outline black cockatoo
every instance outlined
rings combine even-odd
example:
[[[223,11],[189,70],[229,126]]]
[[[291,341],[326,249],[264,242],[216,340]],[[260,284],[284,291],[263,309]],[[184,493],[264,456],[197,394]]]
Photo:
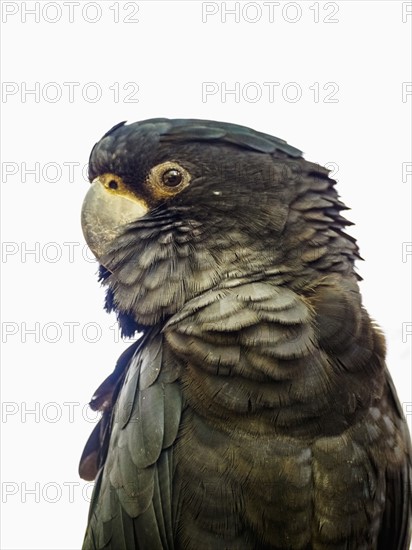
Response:
[[[363,307],[353,262],[359,257],[355,240],[343,231],[349,222],[339,214],[344,209],[326,169],[305,160],[300,151],[278,138],[233,124],[209,121],[159,118],[114,126],[92,149],[89,167],[91,186],[81,211],[85,238],[100,263],[100,277],[107,289],[106,310],[115,312],[124,335],[143,334],[120,358],[113,373],[100,385],[90,406],[103,415],[86,445],[79,472],[86,480],[96,479],[83,549],[296,550],[407,550],[411,532],[411,448],[407,426],[385,363],[385,340]]]

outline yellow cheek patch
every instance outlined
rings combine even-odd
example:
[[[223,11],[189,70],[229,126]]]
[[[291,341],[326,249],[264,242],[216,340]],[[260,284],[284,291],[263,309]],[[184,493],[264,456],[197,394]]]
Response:
[[[106,191],[116,196],[120,196],[141,204],[143,208],[149,209],[149,205],[147,203],[143,198],[136,195],[126,186],[121,177],[115,174],[110,173],[106,173],[99,176],[94,181],[99,181]]]

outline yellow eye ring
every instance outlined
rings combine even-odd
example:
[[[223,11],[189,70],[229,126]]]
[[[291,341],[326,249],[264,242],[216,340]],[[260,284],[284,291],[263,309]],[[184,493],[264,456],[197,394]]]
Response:
[[[151,190],[151,194],[155,200],[162,200],[177,194],[179,193],[190,184],[191,178],[190,173],[177,162],[173,161],[167,161],[153,167],[150,171],[147,178],[146,183]]]

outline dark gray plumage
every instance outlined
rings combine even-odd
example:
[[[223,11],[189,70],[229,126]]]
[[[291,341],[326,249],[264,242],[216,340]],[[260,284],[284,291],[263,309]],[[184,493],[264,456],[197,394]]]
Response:
[[[236,125],[209,121],[153,119],[129,125],[119,123],[96,144],[89,159],[92,188],[83,208],[83,229],[101,264],[100,277],[107,290],[106,309],[116,311],[124,334],[144,333],[140,340],[123,353],[113,373],[98,389],[91,404],[103,417],[86,445],[79,470],[84,479],[96,479],[84,549],[149,549],[408,550],[411,526],[411,450],[408,430],[385,362],[385,340],[362,306],[353,262],[359,257],[356,241],[343,232],[348,222],[339,213],[344,209],[326,169],[302,159],[301,152],[280,139]],[[146,213],[137,217],[129,208],[135,200]],[[124,221],[116,223],[116,212],[125,213]]]

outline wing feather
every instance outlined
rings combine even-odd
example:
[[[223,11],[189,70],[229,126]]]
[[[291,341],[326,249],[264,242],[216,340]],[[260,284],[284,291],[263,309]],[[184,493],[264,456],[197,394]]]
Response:
[[[173,510],[176,505],[173,501],[172,481],[173,473],[172,463],[173,447],[179,428],[182,409],[182,399],[175,366],[162,350],[163,334],[152,334],[130,359],[127,372],[116,405],[113,409],[110,428],[110,442],[106,460],[99,473],[92,499],[90,517],[83,548],[87,550],[108,549],[142,549],[161,550],[173,548]]]

